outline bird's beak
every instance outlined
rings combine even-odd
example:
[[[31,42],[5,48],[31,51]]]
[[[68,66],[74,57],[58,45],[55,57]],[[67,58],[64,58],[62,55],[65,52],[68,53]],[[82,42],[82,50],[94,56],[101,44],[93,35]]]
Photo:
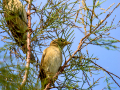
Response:
[[[71,42],[67,42],[69,41],[65,42],[65,45],[71,44]]]

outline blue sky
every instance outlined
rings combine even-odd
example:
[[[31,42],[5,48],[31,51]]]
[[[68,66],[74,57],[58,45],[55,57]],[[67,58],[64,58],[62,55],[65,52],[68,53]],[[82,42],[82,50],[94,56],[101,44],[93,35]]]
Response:
[[[95,57],[100,58],[98,59],[100,60],[96,61],[96,63],[104,68],[109,71],[117,75],[118,76],[120,76],[120,52],[118,51],[113,51],[107,50],[103,47],[101,47],[93,45],[88,45],[87,48],[88,50],[90,55],[94,55]],[[71,48],[74,51],[76,51],[77,48],[80,40],[83,36],[79,30],[75,29],[74,31],[75,35],[74,34],[75,38]],[[120,19],[120,15],[119,11],[120,9],[120,5],[108,19],[107,18],[108,25],[110,25],[111,21],[114,17],[116,14],[116,17],[114,21],[114,24],[118,24],[117,23]],[[111,11],[120,1],[118,0],[108,0],[102,4],[101,7],[102,8],[106,9],[111,5],[114,3],[115,3],[110,10]],[[115,29],[111,31],[110,30],[110,35],[114,37],[119,40],[120,40],[120,27],[116,29]],[[92,89],[95,90],[102,90],[107,84],[104,82],[105,78],[101,79],[99,85]],[[94,76],[90,77],[93,78],[95,78],[96,81],[99,77],[102,77],[106,75],[104,73],[100,71],[99,73],[101,73],[101,74]],[[38,0],[37,0],[33,3],[38,6],[41,1],[43,6],[45,2],[46,3],[47,0],[42,0],[44,1]],[[118,90],[120,89],[115,83],[110,86],[116,87],[118,88],[114,90]],[[92,5],[92,0],[86,0],[88,4],[88,5]],[[32,18],[33,18],[32,20],[33,22],[37,20],[38,20],[38,18],[33,16]],[[104,15],[103,15],[99,18],[102,20],[104,19],[106,14]],[[86,53],[86,48],[85,48],[81,51],[84,53]],[[116,78],[115,79],[120,85],[120,80]],[[99,9],[97,9],[96,12],[97,13],[101,12],[101,10]],[[120,43],[116,44],[114,45],[120,46]],[[0,46],[2,46],[3,45],[2,41]],[[95,25],[98,22],[94,22]],[[41,58],[41,55],[39,55],[39,58]],[[46,48],[41,49],[43,50]],[[112,79],[111,82],[113,82]],[[74,0],[70,0],[72,1]],[[107,13],[108,15],[108,12]],[[50,44],[50,41],[49,42]],[[91,82],[92,84],[92,81]]]
[[[109,71],[119,76],[120,76],[120,69],[119,71],[120,65],[120,52],[116,51],[107,50],[103,47],[101,47],[93,45],[88,45],[87,48],[89,52],[90,55],[94,55],[95,57],[99,58],[98,62],[97,60],[96,63],[104,68]],[[77,48],[80,40],[83,36],[79,30],[75,29],[74,28],[75,33],[74,31],[75,35],[73,36],[75,36],[74,43],[73,41],[72,48],[70,48],[74,51],[76,51]],[[111,16],[107,19],[108,25],[109,26],[111,22],[111,21],[115,16],[116,14],[116,17],[114,21],[114,24],[113,25],[118,23],[120,14],[119,11],[120,7],[118,7]],[[108,0],[102,4],[100,8],[102,8],[106,9],[111,5],[114,3],[116,3],[110,8],[112,9],[108,9],[111,11],[119,2],[119,0]],[[120,36],[119,38],[120,32],[120,27],[116,29],[115,29],[111,31],[110,30],[110,35],[114,37],[119,40],[120,40]],[[99,85],[92,89],[95,90],[101,90],[105,87],[106,87],[107,84],[104,82],[105,78],[105,77],[101,79],[100,78],[100,82]],[[101,71],[97,72],[102,74],[100,74],[95,76],[95,75],[90,78],[94,78],[94,80],[96,80],[100,77],[106,76],[105,75],[105,73]],[[99,16],[101,17],[99,17],[102,21],[105,17],[109,12],[108,12],[106,14]],[[88,5],[92,5],[92,0],[86,0]],[[115,87],[116,87],[118,88],[114,90],[119,90],[119,88],[115,83],[110,86]],[[97,14],[101,12],[103,10],[97,9],[95,13]],[[85,47],[82,51],[82,53],[86,53],[86,49]],[[120,82],[120,80],[116,78],[115,79],[119,84]],[[114,45],[120,46],[120,43],[116,44]],[[43,4],[44,6],[44,4],[46,0],[42,1]],[[37,0],[36,3],[39,3],[39,0]],[[95,25],[97,22],[92,23]],[[109,77],[111,76],[108,76],[106,73],[107,77]],[[110,82],[113,82],[111,79]],[[74,0],[69,0],[72,1]],[[91,82],[92,84],[92,81]]]

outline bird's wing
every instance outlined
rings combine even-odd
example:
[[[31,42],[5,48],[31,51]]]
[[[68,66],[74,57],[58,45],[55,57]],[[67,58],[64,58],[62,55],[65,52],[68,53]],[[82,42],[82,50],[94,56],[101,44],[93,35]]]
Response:
[[[43,52],[43,54],[41,60],[41,67],[43,62],[44,62],[44,58],[46,54],[46,48]]]
[[[47,77],[46,76],[44,69],[42,67],[42,63],[44,62],[44,58],[46,53],[45,54],[45,50],[44,49],[43,53],[40,66],[39,76],[38,76],[41,80]]]
[[[9,4],[5,6],[9,6],[6,8],[9,8],[10,11],[8,11],[12,13],[13,11],[13,14],[19,14],[19,16],[21,19],[22,20],[27,24],[27,14],[25,8],[19,0],[14,0],[14,3],[13,0],[12,0],[8,3]]]
[[[7,23],[7,25],[6,25],[9,29],[11,31],[12,35],[13,36],[15,40],[18,45],[19,46],[21,47],[22,45],[22,49],[25,54],[27,51],[26,47],[27,47],[26,43],[27,35],[26,37],[27,32],[26,34],[27,26],[27,16],[26,11],[24,7],[20,1],[19,0],[3,0],[4,8],[5,13],[4,11],[4,13],[5,19]],[[8,1],[8,3],[6,2]]]

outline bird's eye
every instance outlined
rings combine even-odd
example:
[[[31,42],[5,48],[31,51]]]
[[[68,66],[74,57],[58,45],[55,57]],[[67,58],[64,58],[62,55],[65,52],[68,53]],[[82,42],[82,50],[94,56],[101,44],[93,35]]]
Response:
[[[64,42],[66,40],[62,39],[61,38],[61,42]]]

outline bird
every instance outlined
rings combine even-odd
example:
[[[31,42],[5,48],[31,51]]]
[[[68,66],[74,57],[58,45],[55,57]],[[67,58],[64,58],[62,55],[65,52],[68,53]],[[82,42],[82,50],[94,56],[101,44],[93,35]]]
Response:
[[[3,0],[3,4],[4,16],[7,24],[6,25],[9,29],[14,39],[17,44],[22,50],[24,54],[27,54],[27,29],[28,31],[27,22],[27,14],[25,8],[21,2],[20,0]],[[35,58],[32,52],[31,53],[31,61],[35,61]]]
[[[52,77],[57,73],[60,68],[62,64],[62,51],[65,46],[69,44],[72,44],[66,40],[62,38],[56,38],[58,39],[53,39],[55,40],[51,41],[50,46],[46,48],[43,52],[43,54],[41,60],[40,67],[39,76],[38,76],[41,80],[41,84],[43,90],[48,83],[50,79],[51,81],[52,79]]]

